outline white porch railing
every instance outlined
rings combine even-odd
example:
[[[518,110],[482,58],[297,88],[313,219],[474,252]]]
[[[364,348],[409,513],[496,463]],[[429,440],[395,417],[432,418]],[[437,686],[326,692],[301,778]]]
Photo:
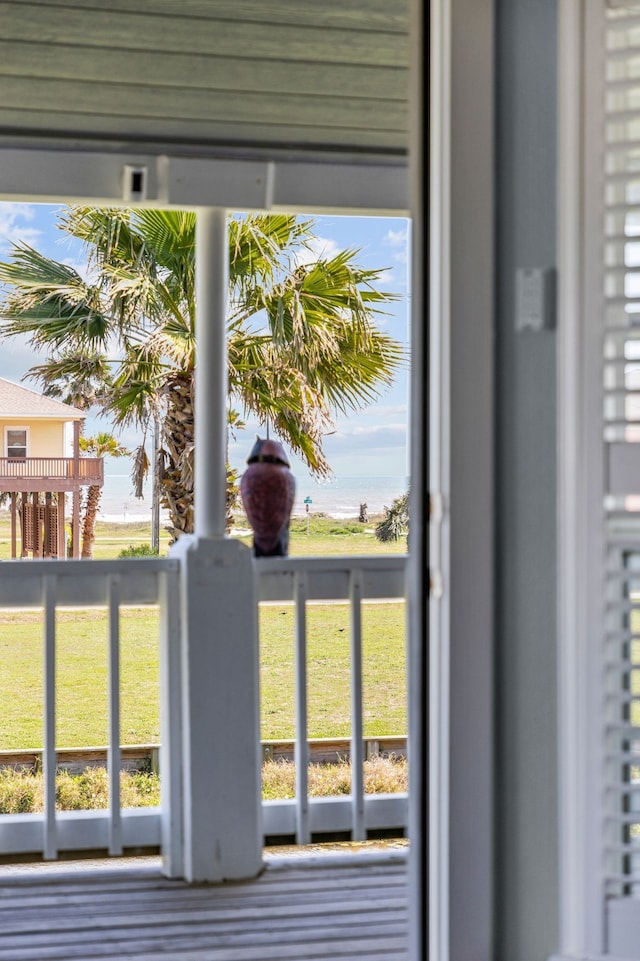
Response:
[[[127,605],[162,605],[164,629],[161,635],[166,642],[178,630],[177,611],[178,564],[175,560],[134,559],[113,561],[7,561],[0,564],[0,607],[42,609],[44,629],[44,744],[43,748],[44,810],[42,814],[4,815],[0,817],[0,855],[40,854],[46,859],[55,859],[60,851],[106,850],[112,855],[120,855],[125,848],[157,847],[161,842],[161,808],[122,810],[120,802],[120,692],[119,687],[120,609]],[[108,663],[109,743],[107,764],[110,790],[110,808],[103,811],[57,812],[55,808],[56,738],[55,711],[56,675],[56,609],[85,607],[106,607],[108,611]],[[169,714],[173,706],[167,702],[171,688],[166,675],[175,657],[172,650],[178,645],[165,643],[161,653],[164,714]],[[168,784],[167,805],[179,806],[179,786]],[[167,732],[167,743],[161,750],[167,751],[175,741],[175,732]]]
[[[181,641],[180,560],[174,558],[107,561],[13,561],[0,564],[0,608],[33,608],[43,610],[44,638],[44,813],[0,816],[0,856],[31,854],[54,860],[60,851],[105,850],[116,857],[126,849],[158,848],[171,853],[170,874],[181,875],[180,855],[183,826],[183,739],[182,720],[183,674]],[[353,839],[363,839],[369,831],[407,828],[407,795],[365,795],[363,780],[364,747],[362,713],[362,637],[361,606],[366,600],[404,597],[405,556],[344,557],[264,559],[254,562],[258,601],[294,601],[296,613],[296,796],[294,800],[262,802],[264,838],[288,836],[303,844],[319,834],[348,832]],[[56,609],[104,606],[108,612],[108,659],[109,743],[107,763],[111,806],[105,811],[57,812],[55,806],[56,737],[55,706]],[[349,602],[351,614],[351,735],[352,795],[319,799],[309,798],[307,775],[308,767],[306,665],[307,604],[327,600]],[[161,808],[122,809],[120,799],[120,679],[119,674],[120,608],[132,605],[160,605],[161,744],[160,759],[162,798]]]
[[[401,598],[405,596],[405,556],[376,556],[314,557],[258,560],[255,565],[258,577],[258,596],[260,601],[291,601],[295,602],[296,696],[296,797],[292,801],[263,801],[264,836],[295,836],[297,843],[306,844],[314,835],[348,832],[353,840],[364,840],[368,831],[390,829],[407,829],[408,801],[406,794],[365,795],[363,779],[364,746],[362,712],[362,633],[361,604],[367,600]],[[350,604],[351,678],[351,795],[338,798],[309,798],[307,778],[309,759],[307,732],[306,645],[306,610],[308,602],[348,600]]]

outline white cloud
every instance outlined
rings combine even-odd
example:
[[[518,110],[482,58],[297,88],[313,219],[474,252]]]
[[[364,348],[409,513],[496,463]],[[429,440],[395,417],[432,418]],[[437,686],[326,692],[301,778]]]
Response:
[[[0,252],[4,255],[12,243],[24,242],[32,246],[35,245],[42,232],[37,228],[30,226],[28,222],[34,219],[35,213],[33,205],[22,203],[2,203],[0,207]]]
[[[387,231],[385,238],[385,242],[389,245],[395,247],[406,247],[408,243],[408,232],[406,228],[405,230],[396,231],[392,230]]]
[[[409,238],[408,229],[396,231],[392,230],[387,231],[384,240],[385,244],[395,249],[395,251],[392,256],[395,262],[402,265],[407,265],[409,257]]]
[[[335,240],[316,236],[310,237],[304,248],[296,251],[295,262],[297,266],[314,263],[320,259],[329,260],[335,256],[341,249]]]
[[[391,448],[404,447],[407,441],[407,425],[400,423],[392,423],[390,424],[381,424],[364,427],[354,427],[350,429],[342,429],[326,438],[325,445],[330,460],[330,450],[343,451],[363,450],[370,451],[378,451]]]
[[[358,416],[359,420],[368,417],[373,417],[377,423],[386,418],[394,418],[397,422],[400,418],[406,422],[408,415],[408,409],[406,404],[385,404],[379,403],[372,407],[359,412]]]

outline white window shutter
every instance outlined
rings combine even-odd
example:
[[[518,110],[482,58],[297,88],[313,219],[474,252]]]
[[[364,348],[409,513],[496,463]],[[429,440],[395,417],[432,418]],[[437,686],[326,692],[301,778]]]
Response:
[[[603,150],[604,215],[602,253],[604,308],[601,324],[604,410],[603,463],[606,528],[606,579],[604,647],[602,654],[604,697],[603,759],[604,763],[603,821],[604,853],[604,895],[607,901],[608,950],[613,956],[640,957],[640,6],[608,2],[605,14],[603,63],[605,68]]]

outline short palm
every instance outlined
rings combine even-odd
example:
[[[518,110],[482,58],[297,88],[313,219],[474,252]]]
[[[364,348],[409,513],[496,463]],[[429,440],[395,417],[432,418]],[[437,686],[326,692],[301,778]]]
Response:
[[[88,278],[22,244],[14,246],[11,263],[0,264],[0,281],[6,285],[3,336],[27,335],[33,347],[47,352],[49,359],[31,372],[48,390],[61,382],[93,382],[95,399],[117,426],[135,422],[143,430],[143,442],[154,417],[162,423],[163,499],[170,511],[175,535],[193,528],[193,389],[196,353],[195,306],[195,216],[193,212],[66,207],[59,224],[64,231],[85,243],[89,268]],[[355,410],[376,399],[404,361],[401,345],[377,327],[375,320],[393,296],[376,289],[381,270],[365,270],[356,264],[357,251],[346,251],[328,259],[311,257],[312,222],[284,215],[250,215],[229,221],[228,374],[230,405],[269,425],[320,476],[330,472],[321,444],[336,412]]]
[[[98,485],[90,485],[87,490],[84,505],[84,514],[82,522],[82,537],[81,558],[93,558],[93,548],[95,540],[95,527],[100,505],[102,487]],[[90,437],[80,436],[79,441],[80,451],[86,455],[98,458],[102,458],[106,456],[121,457],[127,456],[130,452],[112,435],[106,432],[100,432]]]

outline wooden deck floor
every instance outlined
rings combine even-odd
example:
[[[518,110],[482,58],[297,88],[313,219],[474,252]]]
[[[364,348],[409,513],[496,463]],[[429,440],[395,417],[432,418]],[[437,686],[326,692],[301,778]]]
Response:
[[[407,961],[407,905],[406,860],[402,855],[386,858],[343,855],[290,859],[268,859],[264,873],[255,881],[216,886],[191,886],[162,878],[158,864],[94,867],[58,865],[14,871],[0,870],[0,960],[5,961],[150,961],[155,958],[164,961],[303,961],[310,959],[385,961]]]

